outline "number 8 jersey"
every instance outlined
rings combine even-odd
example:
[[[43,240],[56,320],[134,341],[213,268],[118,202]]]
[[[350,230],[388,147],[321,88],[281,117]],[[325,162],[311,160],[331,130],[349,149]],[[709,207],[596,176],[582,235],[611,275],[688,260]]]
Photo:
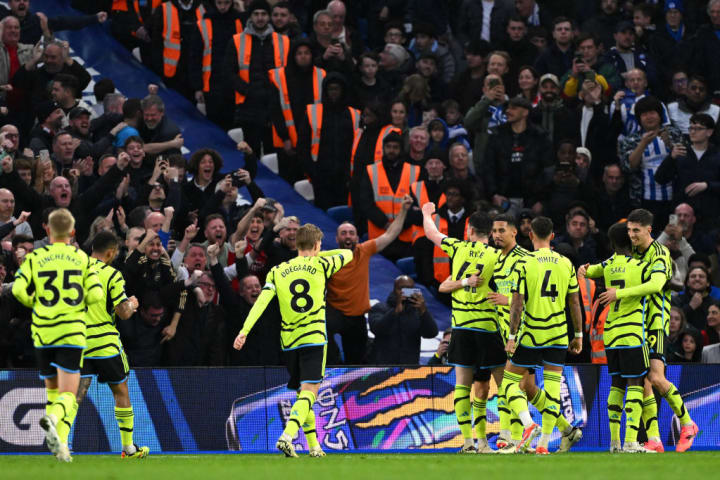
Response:
[[[283,350],[291,350],[302,347],[325,345],[327,341],[325,318],[325,307],[326,281],[352,259],[352,253],[349,249],[321,252],[318,256],[299,256],[273,267],[268,274],[261,294],[251,309],[240,333],[247,335],[273,297],[277,294],[281,315],[281,346]]]
[[[31,332],[35,348],[55,347],[59,346],[84,348],[86,344],[86,319],[87,305],[95,303],[102,299],[102,289],[97,275],[85,253],[77,248],[63,243],[55,243],[35,250],[27,255],[23,263],[16,273],[12,291],[19,302],[33,310]]]
[[[525,306],[519,344],[532,348],[543,347],[568,347],[567,321],[565,311],[567,293],[576,293],[579,289],[575,269],[569,259],[551,250],[543,248],[536,251],[516,264],[516,273],[519,277],[516,290],[525,297]]]

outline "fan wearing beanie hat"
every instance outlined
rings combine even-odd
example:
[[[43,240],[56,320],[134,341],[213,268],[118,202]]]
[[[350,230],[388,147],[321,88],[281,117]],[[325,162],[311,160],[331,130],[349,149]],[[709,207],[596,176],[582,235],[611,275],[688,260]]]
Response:
[[[247,10],[251,15],[257,10],[263,10],[268,13],[268,17],[271,13],[271,8],[269,3],[265,0],[253,0],[250,4]]]

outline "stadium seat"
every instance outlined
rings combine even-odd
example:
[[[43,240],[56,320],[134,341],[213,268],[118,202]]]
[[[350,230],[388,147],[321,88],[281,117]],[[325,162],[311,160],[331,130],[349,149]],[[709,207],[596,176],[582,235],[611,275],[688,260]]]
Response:
[[[341,205],[343,206],[338,206],[329,208],[326,213],[334,220],[339,224],[348,221],[352,221],[353,217],[352,208],[346,205]]]
[[[405,274],[415,280],[417,279],[417,275],[416,271],[413,257],[404,257],[396,260],[396,266]]]
[[[272,171],[274,174],[278,174],[279,170],[278,165],[277,153],[273,153],[271,154],[267,154],[262,156],[260,160],[262,164]]]
[[[294,183],[294,190],[298,193],[309,202],[314,202],[314,192],[312,186],[308,180],[301,180]]]
[[[233,128],[227,132],[229,137],[235,142],[238,143],[244,141],[244,133],[242,129],[243,128]]]

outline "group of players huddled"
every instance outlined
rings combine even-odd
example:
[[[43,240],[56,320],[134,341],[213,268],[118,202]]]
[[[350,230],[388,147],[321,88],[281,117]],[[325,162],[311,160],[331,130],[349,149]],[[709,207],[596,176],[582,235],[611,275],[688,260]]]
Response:
[[[676,388],[665,377],[665,339],[668,333],[672,263],[668,250],[651,237],[652,213],[641,209],[631,211],[626,222],[614,224],[608,232],[615,254],[601,264],[581,266],[577,273],[570,260],[552,250],[553,221],[539,216],[531,222],[532,253],[517,245],[515,219],[508,214],[491,218],[480,211],[469,217],[464,240],[450,238],[438,231],[434,218],[435,204],[427,203],[422,207],[425,236],[450,257],[451,274],[439,287],[440,292],[452,292],[452,332],[448,357],[455,370],[454,408],[464,443],[460,453],[546,453],[555,426],[562,434],[559,452],[566,452],[582,438],[582,432],[562,415],[560,404],[562,374],[567,350],[578,354],[582,348],[582,318],[577,277],[604,278],[606,288],[599,300],[610,307],[604,330],[604,342],[612,384],[607,400],[611,452],[654,453],[663,451],[657,421],[657,408],[653,388],[669,403],[682,426],[676,451],[687,451],[698,432]],[[106,231],[95,236],[90,257],[70,244],[75,222],[68,210],[58,209],[49,216],[50,245],[29,253],[16,275],[12,293],[33,311],[32,336],[47,394],[46,415],[40,420],[49,449],[62,461],[72,461],[66,440],[82,399],[94,374],[112,389],[124,458],[145,458],[150,450],[133,444],[133,413],[127,388],[128,364],[115,326],[115,316],[128,319],[137,308],[136,298],[125,296],[123,276],[109,265],[118,252],[118,239]],[[324,375],[326,355],[325,284],[332,275],[353,260],[352,250],[321,251],[322,231],[308,223],[297,231],[298,256],[273,268],[233,345],[241,350],[256,321],[273,298],[277,295],[282,316],[281,343],[290,377],[288,387],[299,391],[277,448],[289,457],[297,457],[292,441],[302,427],[312,458],[325,456],[316,435],[313,407]],[[492,375],[496,383],[500,431],[495,450],[489,446],[486,434],[486,407]],[[542,414],[542,426],[535,424],[529,412],[527,399]],[[534,369],[543,368],[543,389],[535,384]],[[637,439],[642,420],[649,440],[641,445]],[[621,444],[620,431],[623,408],[626,416],[625,441]],[[569,341],[567,311],[572,321],[575,336]],[[488,246],[491,235],[495,246]]]

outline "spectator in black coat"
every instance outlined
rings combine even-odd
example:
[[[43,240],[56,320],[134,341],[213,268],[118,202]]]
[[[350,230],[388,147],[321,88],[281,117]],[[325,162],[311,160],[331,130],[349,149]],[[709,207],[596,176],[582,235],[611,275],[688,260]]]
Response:
[[[485,188],[494,205],[512,208],[513,215],[523,207],[539,209],[541,205],[539,203],[549,172],[553,165],[552,145],[546,133],[527,121],[531,106],[530,102],[523,98],[517,97],[510,100],[506,113],[508,122],[497,127],[496,133],[490,136],[484,158],[485,178]]]
[[[162,364],[163,344],[163,330],[167,324],[166,311],[158,292],[146,292],[141,298],[139,310],[129,319],[117,323],[117,328],[120,333],[124,351],[128,357],[129,364],[134,367],[154,367]]]
[[[720,62],[717,61],[717,56],[720,49],[720,38],[718,38],[717,31],[720,30],[720,0],[710,0],[707,7],[707,12],[710,18],[710,24],[703,25],[698,30],[694,38],[692,51],[691,66],[692,71],[704,75],[708,82],[709,91],[712,96],[717,96],[720,91]]]
[[[618,23],[624,19],[620,12],[619,5],[619,0],[600,0],[600,6],[601,12],[586,21],[582,26],[582,31],[590,33],[594,35],[604,47],[607,52],[614,43],[613,34]]]
[[[369,313],[369,321],[370,329],[375,336],[370,360],[370,364],[387,365],[415,365],[419,364],[421,338],[434,338],[438,333],[438,328],[432,316],[428,311],[422,294],[416,293],[411,296],[404,296],[401,291],[406,288],[414,288],[415,284],[411,278],[403,275],[396,278],[393,290],[385,302],[381,302],[372,307]]]
[[[143,121],[138,130],[142,139],[145,143],[144,150],[151,160],[157,155],[167,155],[179,153],[183,143],[182,135],[179,128],[165,113],[165,105],[161,98],[157,95],[151,94],[142,99],[141,104],[143,115]]]
[[[243,349],[239,351],[233,348],[232,344],[242,326],[247,315],[260,294],[262,286],[257,276],[251,274],[247,275],[238,275],[240,287],[239,295],[234,292],[223,270],[222,266],[217,260],[217,248],[210,246],[208,253],[212,276],[220,296],[220,303],[227,313],[226,324],[226,349],[228,356],[228,364],[235,366],[250,366],[283,365],[280,343],[280,324],[278,320],[280,315],[276,302],[272,302],[260,317],[252,335],[248,337],[247,341]]]
[[[710,281],[710,275],[708,271],[704,266],[697,265],[689,269],[685,281],[685,290],[672,299],[672,304],[681,308],[685,314],[688,324],[701,331],[706,329],[707,325],[707,318],[709,306],[716,302],[710,295],[711,286]]]
[[[596,227],[602,231],[606,231],[609,227],[621,219],[626,218],[632,207],[631,206],[628,187],[625,181],[625,177],[620,167],[617,163],[607,164],[603,169],[602,186],[595,189],[592,195],[592,201],[590,204],[591,212],[596,222]]]
[[[216,292],[215,284],[212,277],[206,272],[199,277],[196,287],[187,295],[187,303],[179,321],[175,336],[167,342],[165,353],[165,364],[171,366],[224,366],[227,353],[226,314],[224,308],[212,302]]]
[[[507,20],[513,12],[507,2],[500,0],[489,2],[486,0],[463,0],[458,14],[452,16],[455,20],[454,34],[458,42],[462,44],[466,44],[482,39],[495,45],[503,39]],[[484,8],[491,8],[489,25],[484,24],[485,13]]]
[[[662,161],[655,174],[655,179],[659,184],[673,183],[673,203],[687,203],[692,206],[701,225],[708,227],[717,226],[718,211],[720,213],[720,152],[717,147],[709,142],[715,128],[715,122],[708,114],[696,114],[691,117],[689,130],[690,144],[686,146],[682,143],[674,144],[671,153]]]
[[[558,17],[553,21],[552,32],[553,41],[549,47],[539,56],[534,65],[540,76],[550,72],[558,78],[562,77],[572,66],[574,53],[573,42],[574,35],[572,21],[566,17]]]

